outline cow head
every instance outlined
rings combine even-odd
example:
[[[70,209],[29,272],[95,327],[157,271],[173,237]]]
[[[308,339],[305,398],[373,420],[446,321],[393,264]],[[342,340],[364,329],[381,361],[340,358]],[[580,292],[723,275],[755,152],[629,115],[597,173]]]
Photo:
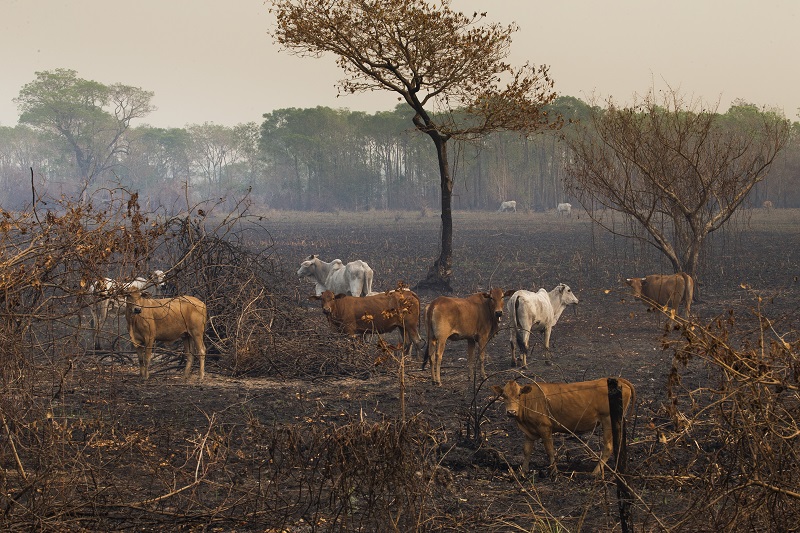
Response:
[[[319,296],[313,295],[308,298],[311,300],[322,300],[322,310],[325,315],[330,315],[332,312],[333,302],[337,299],[345,295],[335,295],[331,290],[325,290]]]
[[[493,317],[499,321],[503,314],[503,299],[511,295],[516,291],[512,290],[503,291],[503,289],[498,288],[494,288],[487,292],[482,293],[488,307]]]
[[[316,272],[316,262],[317,258],[315,255],[311,255],[302,262],[297,272],[297,276],[300,278],[307,277],[313,277]]]
[[[522,387],[514,380],[509,380],[504,387],[493,385],[492,388],[493,392],[500,398],[504,400],[507,416],[512,417],[517,417],[519,409],[519,401],[521,395],[531,392],[532,388],[529,384]]]
[[[144,303],[143,300],[151,298],[151,295],[146,291],[140,291],[136,289],[126,292],[126,303],[129,310],[134,314],[141,314]]]
[[[166,278],[165,273],[161,270],[154,270],[151,277],[151,281],[153,285],[159,292],[164,290],[166,286],[165,279]]]
[[[561,296],[562,302],[565,306],[579,303],[578,298],[574,294],[569,286],[563,283],[559,283],[559,284],[556,288]]]
[[[626,278],[626,283],[633,288],[634,293],[634,297],[641,297],[643,288],[646,283],[645,278]]]

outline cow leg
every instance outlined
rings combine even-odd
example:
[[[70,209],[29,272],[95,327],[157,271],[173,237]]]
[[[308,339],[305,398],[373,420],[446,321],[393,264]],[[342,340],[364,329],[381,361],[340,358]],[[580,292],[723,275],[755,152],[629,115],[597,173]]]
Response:
[[[545,328],[544,333],[545,358],[545,365],[552,365],[550,350],[550,338],[552,327],[553,326],[549,326]]]
[[[487,338],[487,342],[479,345],[479,350],[480,370],[482,379],[485,380],[487,379],[487,375],[485,371],[485,347],[488,342]]]
[[[515,343],[515,333],[512,329],[510,343],[511,358],[512,362],[512,367],[516,367],[517,365],[517,359],[515,351],[516,344]]]
[[[468,380],[474,379],[476,375],[475,356],[475,351],[476,343],[474,339],[467,339],[467,353],[468,375]]]
[[[552,431],[548,428],[542,428],[541,433],[542,433],[541,437],[549,460],[548,473],[551,478],[555,478],[558,473],[556,462],[556,453],[553,442]]]
[[[153,344],[152,342],[148,342],[140,352],[139,363],[140,361],[140,373],[142,378],[146,381],[149,379],[149,366],[152,358]]]
[[[529,472],[530,459],[537,439],[532,439],[526,436],[523,448],[523,461],[521,467],[521,471],[524,476]]]
[[[184,338],[184,349],[186,360],[186,365],[184,371],[184,380],[188,380],[190,375],[191,369],[193,362],[194,356],[192,352],[192,342],[188,336]]]
[[[199,381],[203,381],[204,377],[204,369],[205,363],[206,349],[203,338],[202,332],[198,338],[194,338],[193,343],[196,350],[199,361]]]
[[[428,342],[428,346],[426,350],[430,360],[432,380],[434,384],[441,385],[440,368],[446,340],[445,339],[439,340],[440,339],[431,338]],[[423,360],[423,367],[424,369],[425,360]]]
[[[603,447],[601,451],[598,463],[593,471],[593,475],[599,475],[606,464],[607,459],[613,455],[613,437],[611,419],[610,415],[602,418],[602,433]]]

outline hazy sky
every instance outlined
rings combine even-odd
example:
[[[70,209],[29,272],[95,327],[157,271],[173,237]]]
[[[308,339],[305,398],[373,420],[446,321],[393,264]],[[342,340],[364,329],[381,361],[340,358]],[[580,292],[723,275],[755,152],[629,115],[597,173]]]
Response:
[[[322,59],[298,58],[278,51],[269,34],[273,21],[264,0],[0,0],[0,126],[14,126],[19,112],[13,101],[22,86],[35,79],[35,72],[60,68],[75,69],[80,77],[108,84],[119,82],[152,91],[157,109],[144,122],[161,127],[182,127],[188,124],[210,122],[227,125],[260,120],[263,113],[282,108],[325,106],[371,112],[393,108],[397,100],[391,91],[337,97],[335,85],[341,74],[331,55]],[[687,96],[714,103],[718,100],[723,113],[734,99],[782,109],[788,118],[797,121],[800,104],[800,0],[494,0],[453,0],[452,7],[465,11],[486,10],[491,21],[519,24],[512,47],[511,63],[548,64],[558,93],[588,100],[594,95],[627,103],[633,94],[672,86]]]

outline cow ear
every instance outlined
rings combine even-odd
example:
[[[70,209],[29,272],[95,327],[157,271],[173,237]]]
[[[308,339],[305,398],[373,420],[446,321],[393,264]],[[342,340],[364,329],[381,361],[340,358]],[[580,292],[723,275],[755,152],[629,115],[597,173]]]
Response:
[[[141,297],[149,299],[152,299],[152,295],[147,291],[142,291],[141,293]]]
[[[504,297],[508,297],[512,295],[517,291],[513,289],[509,289],[504,292]]]
[[[487,292],[482,292],[482,296],[486,299],[491,299],[491,294]]]
[[[340,293],[335,295],[334,299],[340,299],[345,297],[348,295]]]
[[[626,284],[630,286],[631,284],[632,286],[633,280],[631,278],[627,278],[626,280]]]
[[[529,393],[533,390],[531,386],[532,385],[526,385],[520,389],[520,394],[524,394]]]
[[[503,395],[503,388],[497,385],[494,385],[491,387],[493,392],[499,397],[502,397]]]

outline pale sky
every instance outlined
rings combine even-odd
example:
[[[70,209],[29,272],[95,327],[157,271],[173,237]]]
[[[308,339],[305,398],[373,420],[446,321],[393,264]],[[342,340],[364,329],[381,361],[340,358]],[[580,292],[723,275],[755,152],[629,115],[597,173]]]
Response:
[[[332,56],[316,59],[295,57],[279,50],[270,37],[273,20],[262,0],[0,0],[0,126],[15,126],[19,113],[13,101],[23,85],[35,79],[35,72],[63,68],[76,70],[80,77],[108,84],[120,82],[154,92],[156,111],[135,125],[174,127],[210,122],[230,126],[246,122],[260,122],[263,114],[280,108],[325,106],[370,112],[393,109],[397,97],[389,91],[338,97],[335,85],[341,74]],[[787,117],[797,122],[800,105],[800,0],[494,0],[453,0],[452,7],[464,11],[485,10],[490,21],[519,24],[520,30],[514,36],[510,61],[515,65],[529,62],[549,65],[557,93],[584,99],[613,97],[618,103],[628,103],[633,95],[671,86],[686,96],[712,104],[720,100],[719,112],[725,112],[734,99],[783,110]]]

